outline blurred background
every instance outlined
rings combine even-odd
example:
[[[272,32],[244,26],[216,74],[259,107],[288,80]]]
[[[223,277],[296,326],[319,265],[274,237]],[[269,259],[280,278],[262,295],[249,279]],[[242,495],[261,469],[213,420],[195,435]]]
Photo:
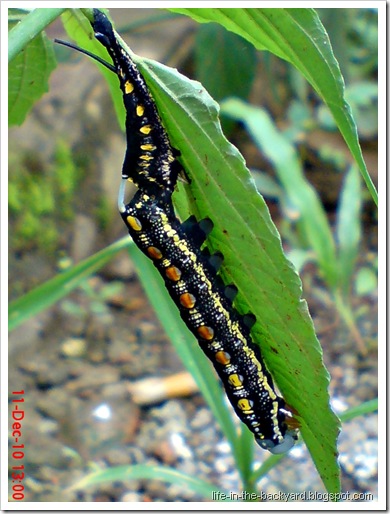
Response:
[[[195,494],[157,481],[121,480],[79,490],[68,490],[95,466],[110,467],[140,463],[165,464],[229,490],[239,489],[239,479],[230,450],[205,403],[184,370],[147,301],[127,252],[122,252],[102,270],[53,307],[28,320],[9,334],[10,391],[24,388],[29,394],[26,435],[28,439],[26,501],[195,501]],[[352,158],[326,107],[294,68],[269,53],[256,51],[248,42],[214,24],[200,25],[185,17],[158,9],[109,9],[117,29],[135,53],[158,60],[201,82],[218,103],[234,97],[267,111],[276,130],[297,155],[306,181],[316,189],[333,232],[336,248],[343,244],[343,234],[354,233],[354,240],[337,289],[331,288],[310,244],[299,229],[299,214],[290,203],[271,158],[266,158],[241,125],[221,116],[226,135],[240,150],[282,236],[284,250],[300,272],[306,297],[324,353],[324,361],[332,376],[330,392],[337,413],[377,397],[377,209],[353,166]],[[58,66],[51,76],[49,92],[36,104],[22,125],[11,127],[9,138],[9,293],[11,301],[124,236],[126,231],[117,211],[116,200],[126,141],[117,121],[107,85],[93,63],[84,55],[57,47]],[[319,15],[327,31],[346,83],[346,97],[352,107],[366,164],[373,181],[377,184],[378,142],[378,22],[376,9],[318,9]],[[377,494],[377,414],[372,414],[344,423],[339,446],[344,490]],[[305,449],[296,449],[260,482],[262,491],[323,491],[322,485]],[[152,378],[140,388],[163,390],[157,398],[138,398],[134,383]],[[68,40],[59,19],[48,28],[48,37]],[[266,457],[260,449],[255,455],[259,463]]]

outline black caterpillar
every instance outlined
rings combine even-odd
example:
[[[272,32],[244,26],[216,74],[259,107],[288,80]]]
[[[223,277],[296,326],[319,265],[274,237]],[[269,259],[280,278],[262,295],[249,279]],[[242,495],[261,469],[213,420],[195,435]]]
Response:
[[[222,260],[221,254],[209,255],[201,247],[212,228],[212,222],[206,219],[198,223],[193,217],[182,223],[176,218],[172,202],[172,194],[182,169],[176,158],[178,153],[171,145],[144,80],[129,55],[120,44],[109,20],[103,13],[95,9],[92,25],[96,37],[108,50],[114,65],[102,62],[118,75],[126,109],[127,149],[122,172],[122,180],[118,202],[121,215],[136,245],[151,259],[163,278],[170,294],[187,326],[197,339],[201,348],[212,362],[225,387],[226,393],[238,417],[249,427],[261,447],[275,453],[285,452],[293,446],[296,439],[296,423],[282,398],[276,394],[271,377],[264,364],[259,347],[252,342],[249,330],[254,321],[249,317],[241,317],[231,305],[237,291],[234,286],[223,286],[217,272]],[[124,203],[125,182],[131,180],[139,189],[128,205]]]

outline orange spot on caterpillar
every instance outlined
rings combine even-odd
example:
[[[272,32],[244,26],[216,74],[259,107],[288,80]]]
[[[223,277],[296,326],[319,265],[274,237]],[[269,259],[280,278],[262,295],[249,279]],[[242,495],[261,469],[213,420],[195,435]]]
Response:
[[[230,354],[224,351],[219,351],[215,354],[215,358],[217,362],[223,365],[226,365],[230,363],[231,358]]]
[[[169,266],[165,271],[166,276],[171,280],[176,282],[177,281],[181,278],[182,272],[178,268],[174,266]]]
[[[153,259],[159,260],[160,259],[163,257],[162,252],[157,248],[152,246],[147,248],[147,252],[149,256]]]
[[[189,309],[193,308],[196,302],[196,297],[189,293],[183,293],[180,297],[180,304],[184,307]]]
[[[208,340],[212,340],[214,336],[214,330],[210,327],[204,325],[199,327],[198,327],[197,331],[198,333],[203,339]]]

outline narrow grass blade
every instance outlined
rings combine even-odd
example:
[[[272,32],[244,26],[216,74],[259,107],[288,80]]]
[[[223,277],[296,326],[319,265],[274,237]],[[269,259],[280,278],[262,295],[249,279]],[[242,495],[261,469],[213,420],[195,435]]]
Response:
[[[347,298],[350,292],[351,280],[357,258],[361,236],[361,219],[362,193],[359,173],[356,167],[352,166],[345,177],[338,207],[336,229],[339,253],[338,257],[339,267],[339,285],[343,293],[344,298]]]
[[[86,278],[94,273],[112,259],[117,252],[133,244],[129,238],[123,238],[115,243],[62,273],[34,289],[16,300],[12,301],[9,306],[9,330],[13,330],[27,319],[46,309],[65,296],[76,287],[82,283]]]
[[[188,489],[200,495],[209,501],[216,499],[219,501],[230,501],[228,492],[219,488],[212,484],[197,478],[190,476],[166,466],[133,465],[135,466],[120,466],[95,472],[87,475],[69,489],[71,490],[84,489],[90,486],[110,482],[132,480],[136,479],[159,480]]]
[[[349,409],[341,414],[340,413],[340,418],[343,423],[347,422],[359,416],[360,416],[376,412],[378,411],[378,398],[365,402],[355,407]]]

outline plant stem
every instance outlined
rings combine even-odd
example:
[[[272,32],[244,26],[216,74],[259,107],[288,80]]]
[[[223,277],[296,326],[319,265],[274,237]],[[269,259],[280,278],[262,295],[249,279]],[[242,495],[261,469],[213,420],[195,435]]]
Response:
[[[61,15],[65,8],[45,8],[41,9],[35,9],[14,27],[10,30],[8,38],[8,62],[11,62],[25,47],[32,40],[54,20]]]
[[[344,298],[341,293],[339,289],[334,291],[334,299],[337,310],[343,319],[351,333],[355,341],[359,351],[362,356],[367,355],[367,349],[364,341],[356,325],[355,319],[349,301]]]

